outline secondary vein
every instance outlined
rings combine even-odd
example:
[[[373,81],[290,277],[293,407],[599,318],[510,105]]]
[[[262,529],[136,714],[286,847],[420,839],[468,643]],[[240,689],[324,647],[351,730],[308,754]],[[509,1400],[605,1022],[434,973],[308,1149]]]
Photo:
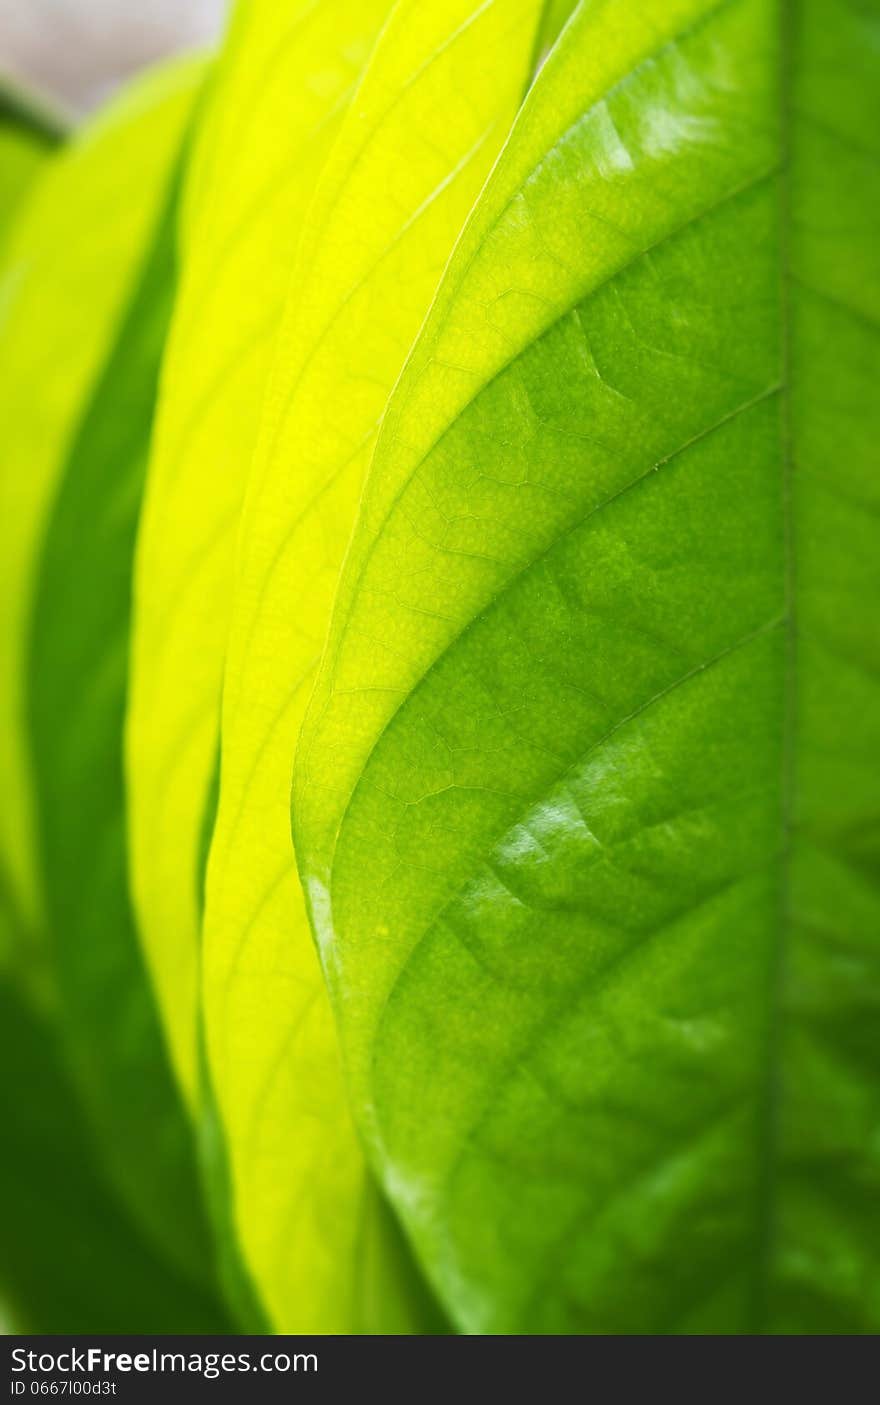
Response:
[[[781,502],[783,549],[784,639],[783,710],[780,792],[782,839],[776,921],[768,966],[766,1072],[760,1112],[757,1191],[757,1251],[751,1299],[751,1332],[758,1335],[766,1331],[771,1311],[771,1278],[776,1236],[776,1173],[780,1142],[779,1113],[782,1090],[782,1014],[787,971],[787,935],[791,922],[791,860],[795,787],[796,674],[797,652],[795,531],[793,507],[794,471],[792,408],[791,254],[792,190],[792,80],[796,0],[779,0],[779,134],[781,155],[779,181],[779,243],[780,397]]]

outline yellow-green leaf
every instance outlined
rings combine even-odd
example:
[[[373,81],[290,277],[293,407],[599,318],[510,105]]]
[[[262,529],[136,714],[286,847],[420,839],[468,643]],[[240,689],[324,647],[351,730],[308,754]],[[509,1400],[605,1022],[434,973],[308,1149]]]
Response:
[[[44,164],[62,137],[61,125],[49,114],[44,112],[0,78],[0,241],[4,238],[17,208]]]
[[[239,1229],[250,1266],[279,1325],[289,1330],[348,1331],[359,1318],[356,1280],[364,1194],[372,1194],[343,1091],[334,1030],[309,932],[292,856],[288,804],[293,749],[325,631],[333,591],[382,411],[430,301],[457,234],[503,141],[530,77],[542,6],[532,0],[401,0],[390,17],[323,176],[297,262],[244,512],[224,694],[219,813],[208,868],[204,941],[204,985],[209,1062],[228,1136]]]
[[[386,417],[299,755],[295,803],[297,852],[335,1002],[355,1106],[381,1177],[449,1311],[467,1332],[599,1334],[868,1333],[880,1327],[880,853],[877,800],[880,721],[877,372],[880,365],[880,5],[874,0],[607,0],[583,5],[542,71],[454,260]]]
[[[0,873],[19,930],[37,932],[43,924],[43,908],[35,849],[32,785],[27,744],[24,693],[25,650],[42,535],[83,404],[100,372],[162,205],[201,66],[187,60],[142,78],[48,163],[10,235],[0,268],[0,421],[3,425],[3,471],[0,480],[0,795]]]
[[[217,752],[221,683],[230,609],[236,527],[256,437],[270,360],[306,206],[389,0],[254,0],[239,6],[201,115],[184,196],[182,277],[166,358],[136,561],[133,655],[127,746],[132,881],[137,914],[178,1078],[191,1108],[198,1098],[197,1013],[201,834]]]
[[[46,921],[46,950],[57,985],[58,1021],[75,1086],[89,1115],[108,1179],[168,1257],[195,1281],[210,1283],[211,1263],[197,1182],[192,1134],[177,1098],[129,906],[122,779],[122,721],[125,697],[131,559],[161,353],[175,287],[174,229],[179,170],[191,103],[203,66],[191,64],[150,80],[137,145],[165,147],[169,103],[176,118],[163,162],[154,166],[153,223],[126,252],[124,296],[106,333],[95,373],[80,402],[70,405],[72,433],[59,442],[61,460],[52,467],[52,485],[35,540],[30,592],[22,618],[26,747],[31,773],[41,896]],[[43,297],[47,359],[58,353],[50,303],[56,262],[35,258],[28,268],[28,289],[37,307]],[[20,443],[40,435],[43,408],[39,380],[14,408]],[[131,191],[122,185],[96,214],[100,224],[116,222],[126,209]],[[132,152],[106,137],[94,160],[113,163]],[[16,234],[15,257],[25,266],[30,251],[23,232]],[[54,206],[56,232],[64,230],[67,209]],[[86,247],[97,231],[88,223],[77,230]],[[32,464],[23,457],[16,469],[26,477]]]

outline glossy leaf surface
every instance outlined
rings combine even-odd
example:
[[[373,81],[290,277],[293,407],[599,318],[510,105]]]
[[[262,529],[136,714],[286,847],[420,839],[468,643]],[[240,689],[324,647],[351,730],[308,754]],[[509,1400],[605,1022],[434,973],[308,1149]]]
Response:
[[[297,852],[340,1025],[358,1115],[383,1181],[447,1307],[468,1332],[873,1332],[880,1324],[877,993],[880,938],[876,789],[880,745],[877,433],[880,14],[874,0],[720,0],[585,3],[543,69],[464,235],[385,419],[299,757],[294,806]]]

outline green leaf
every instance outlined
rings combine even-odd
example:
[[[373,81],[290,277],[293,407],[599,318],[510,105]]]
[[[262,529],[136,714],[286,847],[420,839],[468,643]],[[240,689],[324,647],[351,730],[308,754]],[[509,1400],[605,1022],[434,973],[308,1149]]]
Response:
[[[237,7],[227,44],[204,101],[185,182],[182,219],[183,272],[163,373],[163,386],[138,543],[132,683],[127,726],[128,813],[132,844],[132,871],[139,918],[178,1078],[199,1123],[209,1194],[227,1287],[244,1321],[260,1326],[248,1262],[240,1255],[224,1131],[202,1047],[198,990],[200,928],[205,857],[215,815],[220,698],[231,598],[236,529],[271,359],[302,223],[315,185],[388,6],[387,0],[327,0],[321,5],[262,0]],[[283,1268],[309,1294],[313,1262],[299,1245]],[[278,1171],[284,1195],[291,1194],[288,1168]]]
[[[62,138],[64,129],[54,116],[37,105],[25,94],[16,89],[0,75],[0,241],[4,237],[15,211],[48,157]]]
[[[222,674],[230,612],[236,530],[275,341],[305,211],[363,63],[388,8],[388,0],[258,0],[240,5],[200,116],[183,196],[183,268],[169,342],[137,551],[132,676],[126,743],[132,879],[138,917],[178,1078],[191,1107],[198,1103],[198,970],[202,825],[217,755]]]
[[[173,189],[157,237],[105,368],[76,436],[45,533],[32,615],[28,694],[39,829],[48,918],[72,1060],[104,1142],[108,1170],[167,1252],[198,1277],[205,1274],[209,1243],[198,1194],[191,1130],[178,1099],[131,910],[128,889],[122,762],[122,736],[128,664],[131,566],[159,367],[174,290],[174,232],[177,193]]]
[[[384,422],[298,759],[294,811],[299,863],[342,1034],[355,1104],[374,1162],[444,1303],[468,1332],[866,1334],[880,1327],[880,1088],[877,1031],[880,903],[876,778],[880,746],[877,432],[880,6],[841,0],[608,0],[582,6],[542,71],[462,239]]]
[[[577,8],[578,0],[544,0],[542,19],[537,30],[532,55],[533,78],[547,58],[561,31]]]
[[[97,1158],[88,1127],[79,1112],[77,1094],[66,1073],[54,1023],[33,1011],[5,979],[0,978],[0,1099],[3,1107],[5,1152],[0,1161],[0,1291],[11,1310],[13,1330],[46,1333],[210,1333],[229,1330],[210,1299],[200,1297],[157,1256],[120,1209]],[[59,1168],[59,1149],[63,1149],[63,1175]]]
[[[542,6],[534,0],[403,0],[393,8],[321,178],[298,253],[241,524],[234,606],[224,683],[219,812],[208,866],[204,937],[204,992],[208,1059],[228,1142],[239,1232],[252,1273],[282,1331],[419,1330],[421,1322],[387,1266],[376,1313],[363,1289],[364,1242],[376,1236],[375,1196],[353,1128],[342,1082],[335,1031],[309,932],[292,853],[288,801],[293,748],[329,616],[332,596],[382,410],[427,309],[459,229],[499,150],[527,85]]]
[[[193,90],[193,65],[190,61],[142,80],[79,134],[48,166],[15,224],[0,264],[0,416],[4,429],[4,471],[0,479],[0,794],[0,861],[9,895],[29,930],[42,926],[42,899],[37,873],[24,696],[24,666],[36,569],[43,532],[82,409],[101,370],[164,199],[169,171],[176,157]]]
[[[69,445],[58,427],[59,462],[21,457],[14,467],[24,476],[39,468],[46,475],[43,521],[34,522],[31,598],[21,600],[28,754],[32,757],[40,877],[44,887],[43,906],[65,1041],[76,1081],[98,1133],[107,1173],[172,1261],[195,1280],[210,1279],[208,1240],[199,1201],[190,1129],[177,1099],[128,902],[122,774],[122,722],[125,699],[131,558],[159,364],[174,287],[174,189],[168,187],[200,68],[189,64],[152,81],[140,95],[137,113],[110,127],[89,153],[90,165],[145,154],[157,143],[166,160],[153,159],[155,244],[145,252],[149,228],[128,232],[130,244],[119,250],[118,277],[126,300],[116,305],[117,323],[105,325],[104,364],[84,405],[64,404],[71,420],[80,419]],[[18,295],[48,319],[57,276],[35,257],[29,268],[23,263],[32,245],[19,240],[16,256],[26,270]],[[106,184],[100,201],[76,232],[83,241],[94,239],[98,223],[124,220],[132,191]],[[20,444],[43,427],[40,381],[16,407]],[[65,274],[81,276],[83,255],[74,243]],[[78,331],[79,314],[54,326],[57,338]],[[18,358],[27,352],[27,326],[12,347]],[[65,206],[53,210],[56,222],[68,217]],[[80,168],[77,190],[83,194],[86,173]],[[57,313],[71,312],[59,298]]]
[[[39,171],[47,153],[44,144],[36,140],[27,132],[0,120],[0,236],[5,237],[7,227],[29,186]]]
[[[0,239],[5,239],[8,227],[20,203],[32,182],[40,171],[50,149],[45,143],[35,139],[28,131],[5,122],[0,117]]]

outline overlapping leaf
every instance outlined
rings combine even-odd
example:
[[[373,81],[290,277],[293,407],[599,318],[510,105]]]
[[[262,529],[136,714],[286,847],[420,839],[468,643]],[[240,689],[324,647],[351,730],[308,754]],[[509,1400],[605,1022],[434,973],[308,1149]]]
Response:
[[[209,1297],[194,1294],[191,1284],[180,1280],[137,1231],[116,1200],[79,1107],[76,1089],[69,1079],[54,1022],[33,1010],[5,977],[0,977],[0,1099],[3,1109],[6,1152],[0,1161],[0,1291],[14,1331],[69,1333],[217,1332],[230,1329]],[[63,1175],[59,1169],[59,1147],[63,1147]]]
[[[198,850],[217,755],[221,680],[232,594],[233,556],[239,512],[255,443],[268,370],[305,209],[359,73],[387,9],[387,0],[258,0],[238,7],[219,67],[205,101],[184,190],[183,273],[163,374],[162,394],[138,544],[132,680],[127,743],[132,876],[140,924],[181,1086],[192,1107],[198,1099],[197,982],[201,882]]]
[[[880,315],[880,5],[877,0],[644,0],[476,0],[242,0],[207,87],[192,63],[146,80],[53,158],[42,122],[0,100],[0,1000],[0,1090],[12,1149],[0,1174],[0,1289],[17,1325],[46,1330],[222,1330],[218,1276],[242,1330],[417,1332],[447,1330],[421,1276],[464,1332],[874,1333],[880,1325],[878,690],[877,380]],[[156,436],[148,445],[168,322]]]
[[[530,0],[495,0],[480,5],[459,0],[401,0],[389,18],[322,177],[297,262],[244,513],[224,694],[219,813],[208,868],[204,942],[206,1023],[211,1070],[229,1139],[238,1224],[251,1267],[280,1325],[362,1331],[367,1309],[373,1329],[410,1330],[419,1323],[387,1274],[371,1308],[358,1282],[364,1230],[373,1197],[342,1089],[334,1029],[309,936],[292,856],[288,804],[292,753],[378,421],[454,242],[529,82],[541,7]],[[494,54],[492,83],[485,82],[486,53]]]
[[[99,371],[164,199],[168,170],[178,151],[183,120],[191,99],[192,82],[186,72],[145,80],[87,128],[51,163],[10,235],[0,272],[0,383],[4,468],[0,484],[3,540],[0,555],[0,783],[4,799],[0,824],[0,857],[11,894],[30,925],[39,924],[41,901],[35,871],[34,836],[23,696],[24,660],[30,609],[41,536],[84,402]]]
[[[876,810],[878,731],[877,376],[880,16],[876,3],[743,0],[584,4],[544,68],[470,222],[390,406],[336,604],[329,645],[300,748],[293,813],[301,870],[338,1015],[358,1114],[384,1182],[449,1310],[469,1332],[868,1332],[880,1324],[877,1006],[880,915]]]
[[[3,605],[3,640],[10,666],[3,694],[17,748],[18,773],[4,775],[11,816],[21,826],[8,850],[24,878],[17,912],[38,911],[46,923],[50,969],[57,990],[64,1045],[99,1139],[106,1171],[166,1253],[194,1278],[206,1278],[210,1265],[189,1131],[176,1095],[128,903],[121,756],[126,680],[130,563],[159,362],[173,290],[173,177],[201,67],[188,62],[146,80],[49,172],[9,245],[3,355],[9,367],[7,460],[2,485],[10,499],[10,568]],[[33,852],[25,825],[29,811],[28,766],[32,770],[35,794]],[[94,301],[85,301],[90,278],[96,287]],[[48,346],[44,321],[54,329]]]

